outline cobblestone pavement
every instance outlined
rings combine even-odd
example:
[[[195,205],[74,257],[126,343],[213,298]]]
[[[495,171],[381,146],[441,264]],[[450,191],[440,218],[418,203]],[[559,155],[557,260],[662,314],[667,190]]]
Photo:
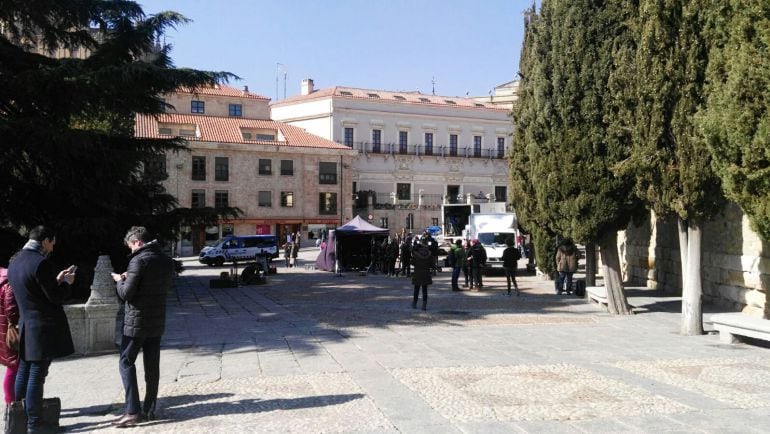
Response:
[[[342,276],[301,267],[280,270],[263,285],[211,290],[207,282],[226,268],[203,267],[190,258],[169,299],[168,325],[163,344],[158,418],[133,429],[138,432],[233,433],[271,432],[310,433],[503,433],[641,432],[734,433],[770,432],[770,351],[757,345],[721,345],[714,334],[688,338],[679,335],[679,298],[658,296],[654,291],[631,289],[627,291],[637,315],[616,318],[575,296],[554,296],[551,283],[534,276],[519,277],[522,296],[503,296],[504,277],[487,276],[482,292],[450,292],[448,272],[439,273],[430,289],[427,313],[411,309],[411,290],[407,278],[349,273]],[[63,398],[62,424],[67,432],[115,431],[108,423],[121,414],[123,397],[115,353],[95,356],[69,358],[53,362],[46,386],[46,395]],[[311,263],[317,249],[304,249],[300,254],[301,263]]]

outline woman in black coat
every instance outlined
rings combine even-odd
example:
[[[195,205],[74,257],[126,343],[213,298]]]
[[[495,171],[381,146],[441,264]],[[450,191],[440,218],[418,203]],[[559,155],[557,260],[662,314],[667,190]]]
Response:
[[[417,246],[413,249],[411,261],[414,268],[412,276],[412,281],[414,288],[412,308],[416,308],[420,289],[422,289],[423,302],[422,305],[422,310],[426,310],[427,306],[427,291],[428,285],[432,283],[431,273],[432,255],[428,245],[428,238],[423,238]]]

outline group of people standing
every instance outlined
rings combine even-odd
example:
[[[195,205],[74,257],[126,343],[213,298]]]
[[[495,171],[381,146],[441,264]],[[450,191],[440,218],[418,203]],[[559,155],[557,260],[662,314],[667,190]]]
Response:
[[[439,244],[426,230],[421,236],[417,236],[412,233],[403,230],[394,237],[388,237],[381,241],[372,240],[370,251],[370,264],[367,271],[373,274],[382,273],[390,277],[395,277],[402,275],[408,278],[412,276],[414,250],[425,241],[430,253],[429,271],[434,277],[439,268],[438,263]]]
[[[299,251],[301,247],[301,234],[298,230],[296,233],[297,234],[287,233],[285,242],[282,246],[284,250],[284,254],[285,266],[288,268],[294,267],[296,264]]]
[[[30,230],[27,243],[12,257],[7,271],[0,267],[0,362],[7,367],[3,383],[4,396],[6,404],[23,401],[27,419],[27,433],[55,433],[59,427],[42,418],[44,385],[52,360],[74,353],[74,347],[63,304],[69,298],[76,275],[76,266],[71,266],[57,272],[53,263],[48,257],[54,250],[56,236],[53,230],[43,225]],[[131,251],[126,272],[111,274],[116,283],[116,293],[125,306],[119,362],[119,371],[125,392],[126,406],[124,414],[112,423],[117,427],[130,427],[145,419],[154,419],[159,383],[160,343],[165,327],[166,294],[170,289],[175,267],[173,260],[162,252],[158,243],[144,227],[132,227],[126,235],[123,242]],[[143,354],[146,388],[145,400],[140,403],[135,362],[141,350]],[[18,326],[18,347],[6,336],[14,334]]]

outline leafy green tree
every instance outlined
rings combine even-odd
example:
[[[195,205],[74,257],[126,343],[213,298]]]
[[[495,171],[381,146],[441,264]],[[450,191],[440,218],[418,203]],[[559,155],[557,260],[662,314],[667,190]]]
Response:
[[[701,251],[702,225],[720,210],[722,197],[719,180],[711,169],[711,160],[695,129],[694,116],[703,103],[706,65],[708,61],[708,48],[702,32],[702,0],[642,0],[639,6],[635,86],[628,86],[636,90],[634,145],[631,158],[620,166],[622,171],[632,172],[636,180],[636,194],[661,218],[674,217],[678,219],[683,286],[681,333],[687,335],[702,334],[701,283]]]
[[[0,225],[14,231],[39,224],[55,225],[59,231],[58,255],[66,257],[68,261],[92,261],[99,252],[112,253],[115,258],[123,257],[122,236],[130,225],[147,225],[168,240],[179,223],[204,223],[216,221],[219,216],[236,216],[238,209],[205,210],[198,212],[176,209],[176,201],[159,185],[163,175],[144,170],[165,153],[186,149],[182,139],[141,139],[133,136],[133,123],[136,113],[158,114],[165,106],[159,96],[183,86],[192,88],[212,85],[236,77],[228,73],[175,68],[169,56],[170,47],[158,47],[156,42],[166,29],[187,22],[186,18],[172,11],[146,16],[137,2],[116,0],[0,0],[0,135],[4,145],[0,160],[0,205]],[[87,55],[77,57],[52,55],[58,49],[76,50]]]
[[[698,125],[704,137],[710,154],[713,159],[712,164],[721,181],[726,196],[740,205],[749,218],[753,227],[763,239],[770,240],[770,3],[763,1],[738,0],[720,1],[708,1],[706,22],[711,46],[710,59],[706,75],[708,99],[705,107],[698,118]]]
[[[542,204],[537,200],[535,188],[535,162],[543,157],[539,143],[543,142],[547,136],[550,105],[546,104],[550,100],[551,89],[545,66],[546,57],[549,53],[549,13],[545,10],[538,15],[534,4],[525,13],[525,24],[524,41],[520,61],[519,97],[512,113],[513,120],[515,127],[511,152],[509,156],[511,180],[511,196],[516,208],[517,216],[520,224],[529,231],[533,239],[534,251],[538,268],[549,276],[554,270],[553,257],[553,241],[554,235],[542,218]]]
[[[632,194],[633,178],[613,171],[613,166],[629,157],[631,137],[627,129],[616,127],[611,114],[619,109],[607,83],[625,65],[617,64],[617,47],[628,41],[630,33],[628,22],[634,13],[633,2],[617,2],[605,3],[586,0],[566,2],[544,0],[542,4],[534,39],[545,38],[534,43],[548,49],[536,52],[538,68],[532,72],[543,76],[530,78],[535,96],[532,102],[536,107],[536,122],[517,124],[517,136],[526,149],[536,211],[533,218],[552,232],[587,244],[597,243],[601,249],[609,311],[616,314],[631,314],[622,289],[617,243],[617,231],[624,228],[640,209],[641,202]]]

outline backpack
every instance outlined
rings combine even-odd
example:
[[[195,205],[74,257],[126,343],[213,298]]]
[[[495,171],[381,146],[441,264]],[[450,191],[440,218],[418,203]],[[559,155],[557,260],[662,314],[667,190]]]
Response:
[[[575,283],[575,287],[574,294],[579,297],[583,297],[585,295],[586,291],[586,284],[585,280],[577,280]]]

